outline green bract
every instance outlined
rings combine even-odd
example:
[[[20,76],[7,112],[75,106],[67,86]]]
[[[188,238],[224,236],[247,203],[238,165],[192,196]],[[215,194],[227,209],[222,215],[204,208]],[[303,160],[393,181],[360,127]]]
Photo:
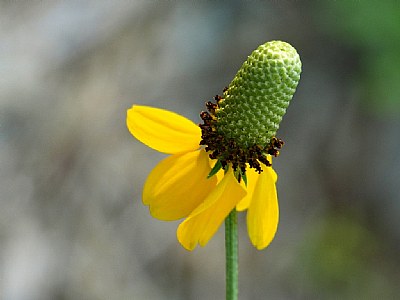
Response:
[[[246,148],[256,145],[267,145],[275,135],[287,107],[294,94],[300,78],[301,68],[301,62],[298,53],[290,44],[280,41],[270,41],[258,47],[246,60],[224,93],[218,107],[215,111],[216,120],[215,125],[217,132],[226,138],[235,140],[238,146]]]

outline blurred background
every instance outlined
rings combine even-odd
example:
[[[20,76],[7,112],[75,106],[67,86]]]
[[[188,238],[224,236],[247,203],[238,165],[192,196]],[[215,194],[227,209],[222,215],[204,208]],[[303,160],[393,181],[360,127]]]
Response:
[[[400,156],[400,3],[395,1],[211,1],[203,2],[153,1],[1,1],[0,9],[0,300],[130,299],[224,299],[224,237],[221,229],[206,247],[187,253],[176,240],[177,222],[166,223],[153,219],[141,201],[142,186],[148,173],[165,156],[144,146],[130,135],[125,124],[126,110],[134,104],[150,105],[178,112],[198,123],[205,103],[227,86],[248,55],[260,44],[275,39],[288,41],[299,51],[303,64],[302,79],[277,135],[286,142],[280,157],[273,162],[279,177],[280,224],[276,238],[266,250],[258,251],[249,244],[243,213],[240,218],[240,299],[395,299],[400,291]]]

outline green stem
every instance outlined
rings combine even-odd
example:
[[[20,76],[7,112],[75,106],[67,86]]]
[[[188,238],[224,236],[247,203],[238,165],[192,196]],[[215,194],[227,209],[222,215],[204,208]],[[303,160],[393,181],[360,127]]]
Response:
[[[226,300],[238,300],[238,250],[237,227],[237,216],[236,209],[233,209],[230,213],[225,220],[225,236],[226,258]]]

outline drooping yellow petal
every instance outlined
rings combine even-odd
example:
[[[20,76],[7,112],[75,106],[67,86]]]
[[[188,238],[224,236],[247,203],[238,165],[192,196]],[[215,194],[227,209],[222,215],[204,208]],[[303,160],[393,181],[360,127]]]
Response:
[[[258,178],[260,175],[254,168],[250,168],[248,167],[246,171],[247,181],[247,195],[240,201],[236,207],[237,211],[242,211],[247,210],[249,206],[252,198],[253,198],[254,189],[256,185]],[[277,180],[277,176],[276,172],[271,168],[273,167],[267,167],[264,165],[262,165],[263,169],[268,168],[271,173],[272,176],[275,183]],[[267,158],[270,160],[271,162],[271,158]]]
[[[268,168],[269,171],[274,183],[278,182],[277,181],[278,176],[275,170],[271,167],[266,167],[265,165],[262,165],[263,169],[266,170],[264,169]]]
[[[220,182],[224,176],[224,171],[222,167],[215,175],[212,176],[217,178],[217,182]],[[209,162],[211,169],[214,167],[217,162],[217,160],[215,159],[209,159]]]
[[[253,196],[253,192],[257,182],[259,175],[259,173],[253,168],[247,168],[246,173],[247,181],[247,185],[246,190],[247,188],[247,193],[245,197],[240,201],[236,207],[237,211],[242,211],[248,209],[250,203]]]
[[[263,167],[263,172],[260,174],[253,192],[253,196],[247,211],[247,224],[249,237],[253,245],[259,250],[260,250],[268,246],[274,237],[277,229],[279,218],[279,211],[277,195],[275,183],[276,181],[276,174],[271,167]]]
[[[201,137],[201,128],[188,119],[178,114],[166,110],[144,106],[135,105],[127,111],[127,118],[126,120],[127,126],[132,135],[136,137],[139,141],[156,150],[164,153],[173,154],[193,151],[199,148],[199,144]]]
[[[203,203],[192,212],[186,220],[179,225],[177,232],[178,239],[182,246],[188,250],[193,250],[198,243],[202,246],[206,245],[207,243],[215,233],[228,214],[245,195],[246,193],[245,189],[238,183],[234,176],[232,171],[230,170],[224,177],[214,190],[210,193]]]
[[[149,205],[151,215],[156,218],[162,220],[176,220],[188,216],[194,209],[200,205],[211,191],[217,185],[217,179],[214,177],[206,179],[211,169],[208,160],[208,156],[204,150],[198,150],[182,154],[176,154],[169,157],[160,162],[151,172],[146,181],[143,192],[143,204]]]

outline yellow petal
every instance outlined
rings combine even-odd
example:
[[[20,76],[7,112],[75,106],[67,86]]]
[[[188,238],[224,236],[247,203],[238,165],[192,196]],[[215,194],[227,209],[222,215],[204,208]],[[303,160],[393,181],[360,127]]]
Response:
[[[247,180],[247,195],[240,201],[236,207],[237,211],[242,211],[247,210],[249,206],[252,198],[253,198],[254,189],[256,185],[258,178],[261,175],[253,168],[247,168],[246,172]],[[262,164],[263,169],[267,169],[268,168],[271,173],[274,182],[278,181],[277,180],[277,176],[276,172],[271,168],[273,167],[266,167],[266,166]]]
[[[256,185],[257,179],[258,181],[259,173],[253,168],[247,168],[246,173],[247,181],[247,185],[246,189],[247,191],[247,195],[240,201],[236,207],[237,211],[242,211],[248,209],[250,203],[253,196],[253,192]]]
[[[267,167],[268,168],[271,173],[271,177],[272,176],[275,183],[276,183],[277,180],[277,176],[278,177],[276,172],[275,171],[272,167],[273,166],[269,167],[268,167],[265,165],[261,163],[262,168],[264,171]],[[269,155],[267,155],[267,158],[268,160],[271,164],[272,166],[272,160],[273,156]]]
[[[253,245],[259,250],[260,250],[268,246],[274,237],[277,229],[279,218],[279,211],[276,188],[275,184],[276,178],[276,174],[271,167],[263,167],[264,171],[260,174],[253,192],[253,196],[247,212],[247,224],[249,237]]]
[[[164,153],[173,154],[193,151],[199,148],[199,143],[201,139],[201,128],[188,119],[178,114],[161,109],[144,106],[135,105],[127,111],[127,118],[126,120],[127,126],[132,135],[136,137],[139,141],[156,150]]]
[[[277,178],[278,178],[276,171],[271,167],[265,167],[267,166],[263,165],[262,166],[264,170],[267,168],[268,168],[269,171],[273,181],[275,183],[277,182]]]
[[[212,176],[217,178],[217,182],[220,182],[224,176],[224,171],[222,167],[215,175]],[[214,167],[217,162],[217,160],[215,159],[209,159],[209,162],[211,169]]]
[[[153,217],[163,220],[176,220],[188,216],[207,196],[216,185],[218,180],[215,177],[206,179],[211,169],[208,160],[208,156],[204,150],[199,150],[182,154],[176,154],[169,157],[160,162],[151,172],[146,181],[143,192],[143,203],[150,206],[150,212]]]
[[[245,195],[246,193],[245,189],[238,183],[234,176],[232,171],[229,171],[213,191],[209,195],[201,205],[193,211],[187,219],[179,225],[177,232],[178,239],[182,246],[188,250],[193,250],[198,243],[202,246],[206,245],[207,243],[215,233],[228,214]]]

